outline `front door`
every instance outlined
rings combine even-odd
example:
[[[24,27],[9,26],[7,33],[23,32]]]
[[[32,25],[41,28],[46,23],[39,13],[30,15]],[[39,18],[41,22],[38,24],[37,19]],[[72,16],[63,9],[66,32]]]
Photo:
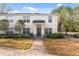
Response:
[[[41,36],[41,28],[37,28],[37,36]]]

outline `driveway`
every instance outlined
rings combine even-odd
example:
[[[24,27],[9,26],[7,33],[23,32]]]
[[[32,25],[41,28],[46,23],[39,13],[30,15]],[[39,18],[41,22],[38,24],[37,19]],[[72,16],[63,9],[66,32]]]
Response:
[[[46,56],[46,55],[50,56],[51,55],[47,53],[44,46],[43,47],[43,43],[42,39],[40,39],[36,38],[33,42],[33,46],[29,49],[25,50],[17,49],[5,47],[0,47],[0,56]]]

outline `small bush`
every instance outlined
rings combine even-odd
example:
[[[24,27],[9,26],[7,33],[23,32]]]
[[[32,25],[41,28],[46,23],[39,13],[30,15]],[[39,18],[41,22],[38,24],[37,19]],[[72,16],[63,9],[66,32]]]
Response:
[[[47,37],[50,38],[57,39],[64,38],[64,35],[61,33],[51,33],[47,34]]]
[[[30,37],[34,38],[34,34],[32,33],[28,34],[30,35]]]
[[[17,38],[21,36],[18,34],[0,34],[0,38]]]
[[[73,37],[78,38],[79,38],[79,34],[74,34]]]
[[[33,34],[28,35],[18,34],[0,34],[0,38],[32,38],[33,36]]]

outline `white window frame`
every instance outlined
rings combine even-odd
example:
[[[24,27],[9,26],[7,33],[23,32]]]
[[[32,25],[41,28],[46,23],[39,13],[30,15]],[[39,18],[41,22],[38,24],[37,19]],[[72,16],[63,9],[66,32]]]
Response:
[[[52,23],[52,16],[48,16],[48,22],[51,23]]]
[[[13,21],[13,16],[11,15],[7,15],[6,17],[7,21],[8,19],[11,24]]]

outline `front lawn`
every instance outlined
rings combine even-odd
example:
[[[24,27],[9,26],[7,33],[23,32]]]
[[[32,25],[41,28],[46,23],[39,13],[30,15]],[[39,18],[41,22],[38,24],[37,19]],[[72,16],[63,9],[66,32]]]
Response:
[[[14,39],[6,38],[0,38],[0,46],[3,47],[8,47],[21,49],[27,49],[31,47],[33,42],[32,39],[28,38],[29,39],[25,38],[12,38]]]
[[[78,55],[79,57],[79,41],[70,40],[66,39],[45,39],[44,42],[44,46],[45,46],[48,53],[55,55],[61,55],[66,56],[64,55],[69,56],[73,56],[71,55],[75,56]]]

